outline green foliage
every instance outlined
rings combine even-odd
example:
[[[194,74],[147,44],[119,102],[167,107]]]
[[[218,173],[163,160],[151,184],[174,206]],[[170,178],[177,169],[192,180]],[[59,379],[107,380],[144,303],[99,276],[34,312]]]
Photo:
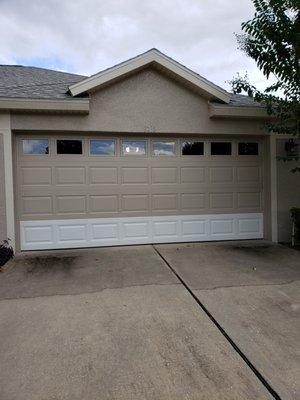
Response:
[[[290,210],[291,217],[294,227],[294,240],[298,242],[300,241],[300,208],[294,207],[293,206]]]
[[[300,0],[252,0],[256,11],[252,20],[242,23],[242,29],[245,33],[237,36],[239,48],[254,60],[267,79],[271,76],[275,78],[276,82],[268,87],[262,92],[249,82],[248,77],[237,76],[231,82],[234,93],[245,92],[255,100],[264,104],[270,117],[267,128],[270,132],[292,135],[299,138],[300,134]],[[291,158],[295,161],[300,161],[299,156]],[[280,157],[285,161],[289,161],[290,157]],[[300,171],[300,166],[293,169],[293,172]]]

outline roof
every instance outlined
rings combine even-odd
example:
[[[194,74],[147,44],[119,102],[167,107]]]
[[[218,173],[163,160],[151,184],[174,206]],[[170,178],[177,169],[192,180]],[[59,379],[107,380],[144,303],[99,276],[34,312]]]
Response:
[[[67,93],[69,86],[83,80],[86,76],[51,70],[42,68],[13,65],[0,65],[0,97],[11,98],[36,99],[59,99],[63,100],[72,99],[72,97]]]
[[[99,88],[104,85],[117,80],[144,68],[151,66],[153,66],[168,73],[176,79],[185,83],[197,90],[206,97],[211,100],[218,100],[229,104],[230,97],[228,92],[220,87],[209,81],[193,71],[164,54],[155,48],[154,48],[131,59],[125,61],[112,67],[102,71],[70,86],[70,91],[73,96],[76,96]]]
[[[246,95],[236,94],[230,93],[230,99],[229,104],[230,106],[241,107],[255,107],[264,108],[263,104],[257,102],[253,100],[254,99]]]
[[[65,102],[72,103],[74,110],[79,110],[82,106],[86,112],[88,109],[86,104],[80,105],[78,104],[84,100],[88,101],[89,92],[95,90],[103,85],[114,81],[119,78],[122,78],[135,71],[148,66],[153,66],[169,73],[176,79],[198,88],[200,92],[207,95],[212,105],[234,108],[255,108],[263,108],[263,106],[247,96],[230,93],[162,53],[156,49],[152,49],[147,52],[107,69],[89,77],[82,75],[29,66],[11,65],[0,65],[0,108],[2,108],[2,102],[6,104],[15,100],[20,102],[26,99],[28,106],[21,107],[26,110],[33,101],[36,106],[38,100],[45,101],[56,101],[55,107],[59,108],[59,103]]]

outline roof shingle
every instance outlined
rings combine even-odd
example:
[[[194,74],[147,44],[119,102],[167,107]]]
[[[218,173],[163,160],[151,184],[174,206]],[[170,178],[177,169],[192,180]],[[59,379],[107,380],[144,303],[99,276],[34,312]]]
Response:
[[[50,70],[42,68],[8,65],[0,65],[0,97],[10,98],[43,99],[60,99],[64,100],[69,99],[73,99],[67,92],[70,85],[78,82],[85,78],[85,76]]]

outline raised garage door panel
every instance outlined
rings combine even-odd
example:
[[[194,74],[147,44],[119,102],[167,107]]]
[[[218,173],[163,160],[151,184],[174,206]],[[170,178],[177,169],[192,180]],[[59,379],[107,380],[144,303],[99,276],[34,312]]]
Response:
[[[262,155],[241,157],[236,154],[229,156],[183,156],[180,151],[183,138],[138,138],[147,142],[147,151],[145,156],[125,156],[121,155],[122,139],[115,137],[116,149],[116,156],[89,156],[89,140],[96,136],[80,136],[72,135],[71,139],[81,139],[83,143],[83,155],[57,155],[55,149],[56,140],[63,137],[50,135],[38,136],[39,139],[48,138],[49,144],[49,155],[24,155],[22,151],[22,139],[36,138],[33,136],[18,135],[15,141],[17,213],[21,226],[21,240],[22,248],[80,247],[105,244],[138,243],[155,241],[217,240],[217,238],[241,238],[262,237],[263,171]],[[176,151],[174,156],[152,156],[152,141],[174,141]],[[233,148],[236,153],[238,139],[232,139]],[[210,215],[220,214],[220,218],[212,222]],[[135,218],[145,218],[136,224]],[[237,215],[238,217],[227,218],[226,215]]]
[[[263,238],[263,219],[261,213],[249,213],[247,214],[226,214],[161,216],[107,218],[60,220],[20,221],[22,250],[51,249],[119,245],[155,243],[199,241],[229,240]]]

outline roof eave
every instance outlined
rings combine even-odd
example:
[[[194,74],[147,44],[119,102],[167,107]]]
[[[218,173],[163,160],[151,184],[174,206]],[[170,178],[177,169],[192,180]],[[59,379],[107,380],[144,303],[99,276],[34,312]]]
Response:
[[[84,99],[80,100],[76,99],[65,100],[51,99],[34,99],[12,98],[0,98],[0,110],[9,111],[17,111],[28,112],[32,111],[43,112],[53,112],[76,113],[80,113],[89,114],[89,99]]]
[[[268,114],[265,108],[261,107],[241,106],[217,105],[210,103],[209,106],[209,114],[210,118],[240,118],[263,119],[267,119],[272,118]]]
[[[214,98],[229,104],[230,96],[226,91],[211,83],[205,80],[200,76],[182,65],[171,59],[162,53],[155,49],[154,49],[109,69],[101,72],[91,77],[74,84],[69,87],[70,93],[74,96],[97,89],[106,84],[140,69],[144,68],[152,64],[157,64],[167,70],[168,70],[177,75],[182,79],[193,85],[206,94],[208,98]]]

